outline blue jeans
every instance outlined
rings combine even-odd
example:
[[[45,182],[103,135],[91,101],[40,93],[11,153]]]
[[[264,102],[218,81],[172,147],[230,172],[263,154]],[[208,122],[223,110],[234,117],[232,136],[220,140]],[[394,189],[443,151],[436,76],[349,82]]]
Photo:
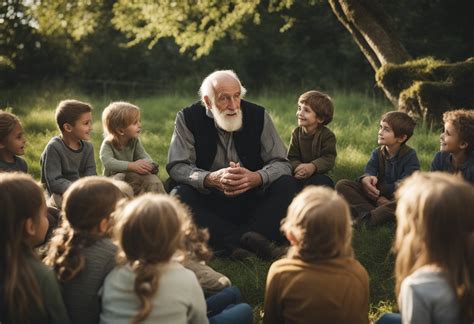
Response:
[[[242,298],[239,289],[234,286],[226,288],[214,295],[206,299],[207,308],[207,312],[210,324],[218,324],[222,323],[237,324],[251,324],[253,321],[253,314],[252,309],[247,303],[241,303]]]
[[[399,313],[384,313],[376,322],[376,324],[401,324],[402,322],[401,317]]]

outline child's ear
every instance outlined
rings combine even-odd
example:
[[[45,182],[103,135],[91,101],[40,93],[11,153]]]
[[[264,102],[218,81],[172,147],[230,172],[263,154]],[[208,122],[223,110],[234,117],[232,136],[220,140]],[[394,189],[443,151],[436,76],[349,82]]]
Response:
[[[107,218],[103,218],[98,225],[99,234],[100,233],[104,233],[108,230],[109,224],[109,219]]]
[[[36,233],[36,227],[32,218],[31,217],[27,219],[24,226],[25,232],[30,236],[34,236]]]
[[[405,134],[406,135],[402,135],[398,137],[397,138],[398,142],[401,143],[405,142],[408,136]]]
[[[3,142],[0,142],[0,149],[4,149],[6,146],[7,145],[3,144]]]
[[[63,128],[65,131],[70,133],[72,130],[73,126],[69,123],[64,123],[63,126]]]
[[[467,149],[468,145],[469,144],[465,141],[462,141],[461,139],[460,146],[459,144],[460,149],[464,150]],[[1,145],[0,147],[1,149]]]
[[[294,235],[291,231],[287,231],[286,230],[285,235],[287,239],[290,243],[292,246],[297,245],[298,242]]]

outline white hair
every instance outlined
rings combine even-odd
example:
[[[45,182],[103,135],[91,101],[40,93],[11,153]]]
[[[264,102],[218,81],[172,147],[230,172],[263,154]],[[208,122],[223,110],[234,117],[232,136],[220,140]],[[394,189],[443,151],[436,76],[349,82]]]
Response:
[[[208,107],[207,106],[204,98],[207,97],[214,103],[215,99],[215,93],[213,85],[214,81],[220,76],[225,75],[229,76],[236,80],[239,84],[241,93],[240,96],[242,98],[244,97],[247,91],[245,87],[243,87],[236,73],[232,70],[217,70],[207,76],[203,81],[201,85],[198,93],[204,106]]]

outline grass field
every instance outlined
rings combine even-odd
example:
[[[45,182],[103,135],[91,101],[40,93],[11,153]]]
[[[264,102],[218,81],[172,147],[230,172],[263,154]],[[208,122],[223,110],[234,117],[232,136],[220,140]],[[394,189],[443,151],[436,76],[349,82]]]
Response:
[[[94,133],[92,141],[95,148],[98,174],[103,170],[97,155],[102,139],[102,130],[100,116],[103,109],[110,101],[127,100],[139,106],[142,110],[142,140],[147,151],[160,165],[160,179],[165,180],[168,176],[165,169],[168,148],[177,111],[197,99],[197,96],[173,94],[150,97],[124,98],[119,95],[95,97],[86,95],[75,90],[45,91],[39,93],[17,90],[14,92],[0,93],[0,108],[11,107],[12,112],[20,116],[28,138],[26,157],[31,174],[36,178],[40,177],[39,157],[44,147],[50,138],[58,133],[54,120],[54,108],[61,99],[72,98],[89,102],[94,106]],[[376,145],[378,124],[381,114],[392,109],[386,102],[355,93],[331,92],[335,105],[335,115],[332,123],[328,125],[336,134],[338,155],[336,166],[331,175],[335,181],[345,178],[352,179],[361,174],[371,152]],[[357,257],[370,274],[370,319],[374,320],[382,313],[395,307],[392,272],[394,258],[390,252],[395,227],[389,225],[374,229],[359,229],[354,234],[354,245]],[[256,322],[260,322],[266,276],[270,264],[254,259],[247,262],[237,262],[224,259],[214,259],[211,266],[225,274],[240,288],[245,299],[254,306]],[[248,96],[249,100],[265,106],[270,113],[283,141],[288,144],[290,139],[291,131],[296,125],[295,114],[297,94],[269,93],[259,96]],[[419,124],[408,144],[416,149],[422,166],[422,170],[428,170],[432,158],[438,147],[438,129],[434,130],[426,125]]]

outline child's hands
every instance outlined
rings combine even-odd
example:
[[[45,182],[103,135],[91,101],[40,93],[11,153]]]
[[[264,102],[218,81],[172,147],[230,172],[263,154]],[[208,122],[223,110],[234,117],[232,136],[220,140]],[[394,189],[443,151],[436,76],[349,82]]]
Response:
[[[386,204],[390,202],[391,201],[387,198],[383,196],[379,196],[376,201],[377,206],[381,206]]]
[[[130,162],[128,165],[128,169],[133,172],[144,175],[148,174],[152,174],[151,173],[153,169],[153,166],[151,162],[144,160],[136,160],[138,161]]]
[[[306,179],[310,177],[316,170],[316,166],[314,164],[310,163],[302,163],[295,168],[294,173],[294,177],[298,179]]]
[[[363,190],[368,197],[374,200],[378,199],[380,195],[380,191],[376,188],[377,181],[378,181],[377,177],[373,176],[365,176],[361,181],[362,186]]]

